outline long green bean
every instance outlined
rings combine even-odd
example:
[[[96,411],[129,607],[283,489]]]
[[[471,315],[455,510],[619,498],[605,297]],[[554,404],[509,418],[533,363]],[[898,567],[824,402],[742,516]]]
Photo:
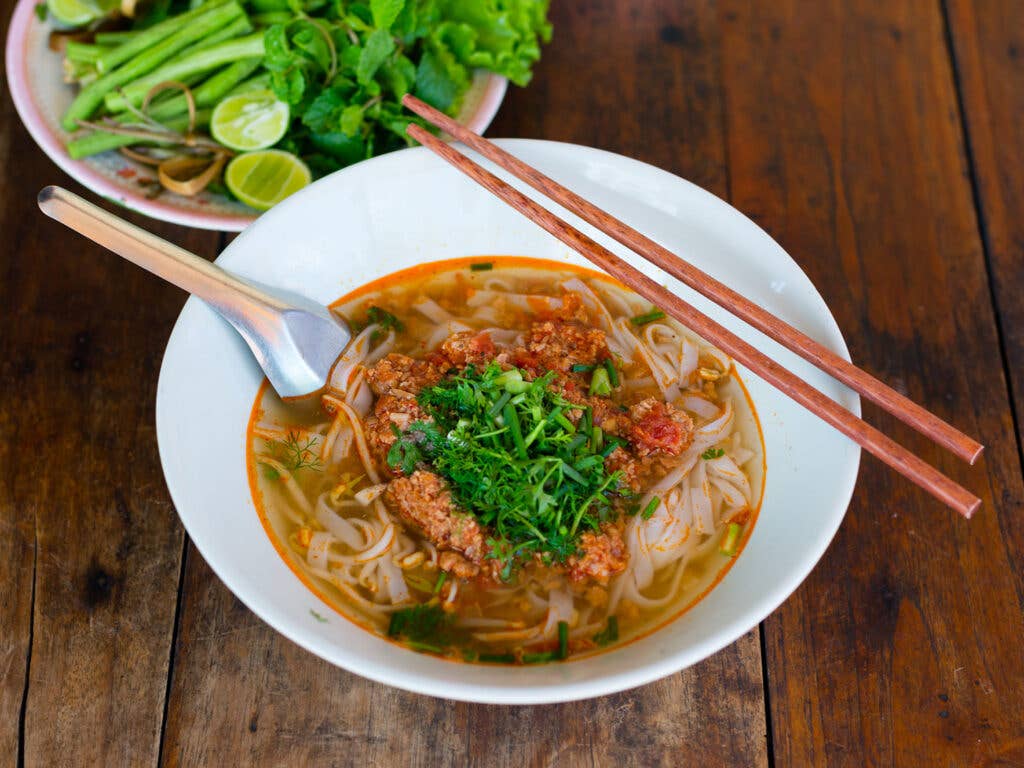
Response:
[[[98,79],[80,91],[65,114],[61,124],[66,130],[75,130],[78,126],[78,121],[90,117],[102,102],[106,94],[119,87],[137,80],[160,65],[176,53],[198,40],[228,24],[244,12],[236,2],[225,5],[214,7],[160,43],[128,62]],[[262,53],[262,35],[260,36],[260,56]],[[168,78],[160,78],[157,83]]]
[[[187,12],[167,19],[137,33],[100,58],[97,62],[99,71],[105,73],[111,71],[121,64],[128,61],[165,40],[171,35],[186,27],[216,7],[225,5],[231,0],[212,0],[207,3]]]
[[[129,105],[138,106],[152,87],[164,81],[180,79],[184,76],[197,72],[207,71],[243,58],[260,57],[264,54],[264,33],[255,33],[248,36],[228,41],[199,52],[188,59],[166,64],[144,76],[129,82],[122,88],[121,92],[107,102],[108,109],[113,110],[125,109]]]
[[[222,43],[253,31],[252,25],[247,17],[243,15],[237,18],[226,26],[207,36],[168,59],[164,66],[169,66],[189,59],[196,54]],[[111,91],[104,96],[104,105],[108,112],[115,113],[125,109],[125,101],[117,91]]]

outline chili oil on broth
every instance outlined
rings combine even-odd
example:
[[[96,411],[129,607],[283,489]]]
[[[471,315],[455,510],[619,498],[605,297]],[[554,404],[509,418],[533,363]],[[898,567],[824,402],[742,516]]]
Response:
[[[265,529],[285,562],[311,590],[347,619],[388,639],[446,658],[468,661],[519,662],[558,656],[559,623],[566,622],[572,659],[615,648],[672,621],[699,601],[725,575],[751,534],[763,496],[765,463],[761,430],[751,401],[730,360],[668,318],[636,326],[630,319],[651,312],[650,304],[605,275],[558,262],[521,257],[478,257],[426,264],[389,275],[357,289],[331,306],[356,330],[366,324],[370,307],[382,308],[399,320],[403,330],[364,328],[335,368],[333,400],[333,414],[318,399],[284,404],[265,381],[257,394],[247,432],[247,462],[253,498]],[[437,549],[385,507],[377,489],[393,477],[384,466],[368,477],[365,447],[347,422],[372,410],[373,399],[360,361],[372,364],[389,352],[421,358],[458,330],[525,329],[546,309],[544,297],[559,298],[567,280],[589,308],[596,299],[608,310],[591,309],[594,326],[606,330],[612,354],[622,353],[617,364],[630,402],[648,395],[673,399],[694,419],[701,455],[682,453],[683,464],[647,484],[637,506],[641,510],[654,496],[660,501],[652,517],[628,516],[624,536],[629,557],[627,568],[604,587],[571,590],[567,579],[529,588],[501,583],[486,589],[475,581],[440,575]],[[417,604],[439,605],[450,614],[452,646],[388,636],[389,630]],[[686,382],[679,381],[678,368],[695,368]],[[707,448],[699,444],[702,429],[709,429]],[[673,390],[672,354],[679,360]]]

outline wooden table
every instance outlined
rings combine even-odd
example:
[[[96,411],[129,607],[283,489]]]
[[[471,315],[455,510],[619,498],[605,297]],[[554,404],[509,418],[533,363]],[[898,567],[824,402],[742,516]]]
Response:
[[[1024,765],[1024,498],[1018,418],[1024,393],[1024,13],[1020,0],[861,0],[842,2],[707,0],[562,0],[552,11],[556,34],[530,88],[511,92],[490,135],[538,137],[598,146],[662,166],[722,196],[764,226],[807,271],[837,316],[855,360],[986,443],[987,454],[972,471],[868,405],[866,416],[984,498],[984,510],[966,523],[867,457],[846,522],[805,584],[757,629],[698,666],[636,691],[564,706],[505,708],[454,703],[398,692],[333,668],[271,631],[228,592],[189,545],[169,499],[158,464],[153,408],[160,354],[185,296],[41,217],[34,195],[46,183],[71,184],[27,137],[4,90],[0,110],[0,388],[0,765],[641,765],[892,765],[953,766]],[[222,236],[141,221],[156,232],[211,258],[226,242]]]

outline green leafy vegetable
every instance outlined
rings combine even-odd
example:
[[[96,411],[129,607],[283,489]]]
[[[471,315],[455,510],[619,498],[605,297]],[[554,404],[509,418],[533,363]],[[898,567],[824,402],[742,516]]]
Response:
[[[625,493],[621,472],[608,473],[604,464],[602,438],[590,427],[589,409],[569,402],[550,386],[554,373],[527,382],[518,368],[504,371],[494,363],[481,372],[471,368],[419,393],[419,404],[432,417],[432,422],[416,422],[398,436],[388,455],[388,464],[408,474],[424,461],[449,481],[456,502],[494,532],[488,556],[502,563],[502,578],[510,578],[516,564],[538,553],[560,562],[576,552],[580,535],[617,516],[614,504],[616,495]],[[572,410],[584,411],[579,425],[574,426],[564,415]]]
[[[724,449],[712,447],[708,449],[701,454],[701,458],[705,460],[711,460],[719,458],[723,456],[725,452]]]

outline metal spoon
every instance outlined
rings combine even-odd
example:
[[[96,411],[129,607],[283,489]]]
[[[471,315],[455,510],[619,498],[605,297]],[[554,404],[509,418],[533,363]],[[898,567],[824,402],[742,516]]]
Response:
[[[183,249],[113,215],[60,187],[48,186],[38,194],[38,204],[44,213],[135,264],[200,298],[232,325],[245,340],[274,388],[283,399],[315,394],[325,387],[331,368],[351,339],[351,332],[345,324],[325,307],[297,294],[267,287],[234,275]]]

